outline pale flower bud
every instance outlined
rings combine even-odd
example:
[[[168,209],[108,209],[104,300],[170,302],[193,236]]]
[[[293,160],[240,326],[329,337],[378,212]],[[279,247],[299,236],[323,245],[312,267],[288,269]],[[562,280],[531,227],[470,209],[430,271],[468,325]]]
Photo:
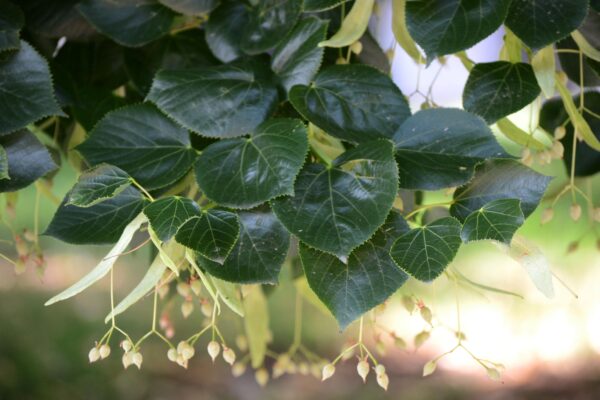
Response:
[[[335,366],[332,364],[328,364],[324,366],[322,372],[322,379],[320,380],[324,381],[328,379],[334,375],[335,371]]]
[[[210,318],[212,315],[213,310],[211,304],[207,302],[203,302],[201,305],[201,311],[203,315],[207,318]]]
[[[363,382],[366,382],[366,379],[370,369],[368,361],[365,359],[358,361],[357,367],[357,371],[359,375],[363,380]]]
[[[176,287],[177,288],[177,292],[183,297],[186,297],[190,295],[190,285],[189,285],[185,282],[179,282]]]
[[[190,287],[193,293],[197,296],[199,296],[201,293],[202,288],[202,284],[200,280],[195,280],[190,283]]]
[[[267,383],[269,379],[269,375],[266,369],[264,368],[259,368],[255,373],[255,378],[258,384],[262,387],[264,387]]]
[[[176,362],[177,360],[178,353],[176,349],[172,348],[168,350],[167,355],[168,359],[173,362]]]
[[[486,368],[486,372],[489,378],[493,380],[499,380],[501,379],[501,375],[499,371],[497,369],[493,368]]]
[[[362,51],[363,50],[363,46],[361,42],[359,41],[355,41],[350,47],[350,51],[351,49],[352,53],[359,55]]]
[[[244,373],[246,369],[246,365],[243,363],[237,362],[239,363],[235,363],[232,367],[232,374],[234,377],[238,377],[244,374]]]
[[[229,365],[233,365],[235,361],[236,357],[235,353],[231,348],[225,347],[224,346],[223,353],[223,358],[227,364],[228,363]]]
[[[580,218],[582,213],[582,209],[580,205],[576,203],[573,203],[570,208],[570,215],[572,220],[574,221],[578,221]]]
[[[544,209],[542,213],[541,218],[540,220],[541,224],[545,224],[549,222],[553,219],[554,213],[553,208],[549,207],[545,209]]]
[[[141,353],[139,352],[134,352],[133,354],[132,352],[131,359],[132,363],[136,365],[138,369],[141,369],[141,366],[143,361],[143,357]]]
[[[235,338],[236,345],[240,351],[245,352],[248,348],[248,344],[247,340],[245,336],[240,334]]]
[[[161,299],[165,299],[163,298],[168,294],[169,290],[169,286],[165,284],[158,287],[158,294]]]
[[[423,375],[424,377],[430,375],[435,371],[437,366],[437,362],[435,360],[431,360],[424,365],[423,370]]]
[[[93,363],[99,360],[100,357],[100,353],[97,347],[93,347],[89,352],[88,354],[89,362],[92,363]]]
[[[99,349],[99,354],[102,360],[106,358],[110,355],[111,349],[109,345],[107,344],[103,344]]]
[[[378,375],[382,374],[386,372],[385,366],[382,364],[378,364],[375,368],[375,373]]]
[[[563,144],[559,141],[555,141],[553,144],[551,151],[552,156],[557,159],[562,159],[564,154],[564,148]]]
[[[558,126],[554,131],[554,135],[555,139],[559,140],[565,137],[566,133],[566,128],[563,126]]]
[[[220,352],[220,347],[219,343],[213,340],[214,341],[209,342],[207,348],[208,353],[212,359],[213,363],[215,360]]]
[[[182,303],[181,307],[181,311],[184,318],[186,318],[190,316],[193,311],[194,307],[193,303],[190,301],[186,301]]]
[[[187,360],[182,356],[184,355],[178,354],[176,358],[176,363],[182,367],[187,369],[188,364],[188,360]]]
[[[132,360],[133,353],[131,352],[126,352],[122,357],[122,362],[125,369],[127,369],[133,362],[133,358]]]
[[[387,391],[389,383],[389,378],[388,376],[385,372],[381,374],[378,374],[376,378],[377,380],[378,385]]]
[[[132,343],[128,340],[123,340],[120,345],[122,349],[126,352],[129,352],[132,348]]]

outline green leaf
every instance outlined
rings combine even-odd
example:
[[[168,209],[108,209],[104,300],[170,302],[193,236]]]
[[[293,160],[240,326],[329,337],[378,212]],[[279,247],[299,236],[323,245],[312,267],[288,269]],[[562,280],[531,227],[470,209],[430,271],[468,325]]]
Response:
[[[586,16],[589,5],[589,0],[546,0],[542,2],[534,0],[512,0],[505,23],[526,45],[533,49],[538,49],[544,47],[565,37],[580,26]]]
[[[304,12],[316,12],[328,10],[336,7],[341,4],[345,3],[349,0],[304,0]]]
[[[244,325],[248,343],[251,365],[254,368],[259,368],[263,363],[267,349],[267,344],[271,335],[269,328],[269,314],[267,301],[259,285],[250,286],[243,300],[245,317],[244,320]]]
[[[151,203],[144,208],[144,213],[148,218],[151,226],[160,241],[165,242],[175,235],[180,227],[187,221],[195,216],[200,216],[200,208],[196,202],[188,198],[177,196],[171,196],[156,200]]]
[[[10,179],[10,177],[8,171],[8,159],[6,151],[4,147],[0,146],[0,180],[9,179]]]
[[[91,165],[106,163],[117,166],[127,172],[138,182],[148,190],[160,188],[170,185],[187,174],[195,160],[196,152],[191,146],[188,132],[169,119],[153,106],[149,104],[135,104],[111,112],[98,122],[87,140],[76,148]]]
[[[83,291],[104,277],[112,268],[119,257],[125,250],[131,241],[134,235],[146,220],[145,216],[140,213],[124,227],[117,242],[104,258],[87,274],[76,283],[57,295],[48,300],[44,305],[47,306],[74,296]]]
[[[471,71],[463,92],[463,107],[468,111],[480,115],[490,124],[521,109],[533,101],[541,92],[531,65],[524,63],[512,63],[504,61],[476,64]]]
[[[339,30],[329,39],[319,43],[319,47],[330,47],[339,48],[348,46],[359,40],[365,32],[367,28],[373,10],[374,0],[363,0],[354,3],[350,11],[343,20]]]
[[[407,280],[408,276],[397,267],[389,253],[392,244],[397,237],[409,231],[409,227],[399,214],[392,212],[385,223],[371,239],[356,249],[350,254],[346,264],[335,256],[311,248],[301,243],[299,252],[308,284],[336,318],[341,329],[345,329],[355,319],[372,308],[382,303],[390,296]]]
[[[299,119],[270,119],[258,127],[249,138],[223,140],[208,146],[199,157],[195,167],[197,181],[200,188],[207,197],[221,205],[236,208],[250,208],[281,195],[293,195],[294,181],[303,164],[308,148],[306,128]]]
[[[102,164],[83,172],[79,177],[78,181],[68,195],[67,205],[73,205],[81,207],[88,207],[94,205],[117,195],[131,184],[131,178],[126,172],[117,167],[107,164]]]
[[[240,39],[243,35],[244,29],[249,19],[249,9],[245,3],[238,1],[225,1],[211,13],[208,21],[205,26],[205,30],[206,40],[215,57],[225,63],[231,62],[243,55],[240,45]]]
[[[454,195],[454,202],[450,209],[450,213],[462,222],[473,212],[478,210],[491,201],[503,199],[516,199],[520,200],[521,209],[525,218],[529,216],[536,208],[551,178],[538,173],[514,160],[489,160],[477,166],[474,178],[467,184],[457,189]]]
[[[279,44],[274,51],[271,63],[272,70],[277,74],[282,85],[288,92],[295,85],[299,84],[306,85],[311,81],[318,70],[322,60],[324,49],[317,47],[318,43],[323,40],[326,34],[328,22],[314,17],[309,17],[299,22],[294,28]]]
[[[289,243],[289,234],[272,212],[253,210],[252,212],[239,212],[240,226],[240,235],[235,245],[222,265],[202,257],[198,260],[202,267],[212,275],[227,281],[246,284],[253,283],[262,283],[277,284],[278,276],[288,251]]]
[[[173,24],[175,13],[155,0],[128,0],[124,1],[102,0],[83,0],[78,6],[79,10],[90,23],[100,32],[122,45],[135,47],[143,45],[159,38],[168,33]]]
[[[492,132],[483,120],[477,116],[458,109],[448,109],[439,108],[420,111],[410,117],[400,126],[393,139],[395,144],[400,176],[400,186],[404,188],[434,190],[447,187],[457,186],[466,182],[473,176],[475,166],[488,158],[509,157],[497,142]]]
[[[20,46],[19,33],[25,22],[25,19],[23,14],[19,7],[7,0],[0,0],[0,52],[19,49]]]
[[[264,52],[271,49],[276,46],[295,24],[301,13],[302,9],[302,0],[261,0],[257,5],[250,10],[248,21],[243,31],[242,36],[237,38],[238,42],[241,38],[241,49],[248,54],[256,54]]]
[[[497,30],[504,20],[507,14],[510,0],[448,0],[444,1],[434,0],[426,0],[422,1],[408,1],[406,5],[406,22],[409,33],[413,38],[425,51],[429,62],[439,56],[455,53],[470,48]]]
[[[34,135],[27,131],[22,130],[8,135],[0,136],[0,147],[3,147],[6,158],[4,160],[4,165],[7,169],[10,179],[0,179],[0,193],[17,191],[28,186],[38,179],[44,176],[57,168],[57,167],[47,150]]]
[[[392,0],[392,29],[395,38],[398,43],[409,56],[418,64],[423,62],[424,58],[410,35],[406,25],[406,6],[407,0]]]
[[[193,250],[199,253],[210,260],[222,263],[230,253],[238,238],[240,230],[240,225],[238,217],[235,213],[221,210],[210,209],[208,210],[203,210],[199,216],[194,216],[186,221],[179,229],[175,237],[176,241]]]
[[[126,226],[141,212],[147,201],[138,190],[132,187],[128,187],[116,196],[93,206],[84,208],[66,204],[68,194],[59,207],[44,234],[72,244],[110,244],[118,240]]]
[[[312,84],[308,86],[300,85],[293,87],[289,94],[290,101],[299,113],[311,122],[331,135],[341,139],[357,143],[364,142],[379,138],[391,138],[400,125],[410,116],[410,111],[407,101],[390,77],[371,67],[355,64],[331,66],[319,73]]]
[[[435,221],[425,226],[414,229],[398,238],[392,246],[390,253],[396,264],[410,275],[423,282],[430,282],[437,278],[453,260],[461,245],[461,225],[455,218],[447,217]]]
[[[28,43],[21,41],[19,50],[0,59],[0,110],[0,136],[20,129],[31,123],[51,115],[64,115],[60,109],[55,99],[51,76],[47,63]]]
[[[490,202],[472,213],[466,219],[461,234],[462,239],[466,242],[485,239],[495,240],[509,245],[515,232],[524,222],[524,217],[520,207],[520,201],[516,199],[499,199]]]
[[[86,132],[90,132],[98,122],[109,112],[125,106],[128,103],[126,99],[114,95],[111,90],[105,88],[89,87],[76,85],[71,106],[72,115],[83,128]]]
[[[383,223],[393,204],[398,188],[398,172],[391,143],[382,139],[362,144],[346,152],[336,159],[330,167],[319,164],[307,164],[300,173],[295,184],[295,196],[279,198],[272,201],[273,210],[279,219],[290,232],[312,247],[343,257],[347,256],[354,248],[368,240]]]
[[[600,51],[590,44],[590,42],[578,31],[571,32],[571,36],[578,46],[581,51],[589,58],[600,62]]]
[[[210,278],[219,296],[231,310],[237,314],[241,317],[245,316],[243,305],[242,301],[239,294],[238,285],[228,282],[219,279],[214,276]]]
[[[8,0],[17,4],[22,9],[26,19],[27,29],[43,37],[57,39],[64,37],[69,41],[74,40],[86,40],[92,38],[96,33],[93,28],[85,19],[75,7],[80,0],[60,0],[56,1],[38,0]]]
[[[538,51],[533,57],[531,64],[537,81],[545,97],[549,98],[553,96],[555,91],[555,69],[556,71],[554,48],[551,44]]]
[[[209,12],[215,8],[218,4],[220,0],[159,0],[160,3],[168,7],[177,12],[187,15],[194,15],[205,14]]]
[[[222,138],[241,136],[252,131],[268,117],[278,100],[276,87],[270,80],[269,74],[264,64],[257,62],[242,62],[210,68],[187,70],[160,71],[156,76],[149,94],[147,98],[182,125],[204,136]]]

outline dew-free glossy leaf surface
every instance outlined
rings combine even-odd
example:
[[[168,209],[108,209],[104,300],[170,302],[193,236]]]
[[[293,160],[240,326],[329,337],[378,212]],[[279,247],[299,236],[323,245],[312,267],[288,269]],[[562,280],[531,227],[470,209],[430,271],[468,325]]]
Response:
[[[257,283],[277,284],[278,276],[287,254],[289,245],[290,237],[288,233],[272,212],[259,210],[239,212],[240,226],[240,235],[234,247],[222,265],[199,256],[198,263],[212,275],[227,281],[246,284]]]
[[[238,63],[203,69],[160,71],[156,76],[148,98],[167,114],[184,126],[204,136],[220,138],[228,138],[244,135],[252,131],[269,116],[277,101],[277,89],[271,81],[265,65],[257,61],[252,63]]]
[[[195,216],[200,216],[200,209],[197,203],[191,199],[178,196],[164,197],[166,198],[157,199],[144,208],[143,212],[147,216],[152,228],[159,239],[163,242],[167,241],[176,234],[178,230],[186,221]]]
[[[453,260],[462,242],[460,237],[461,225],[457,220],[451,217],[447,217],[435,221],[425,226],[414,229],[398,238],[392,246],[390,253],[396,264],[413,277],[424,282],[430,282],[437,278]]]
[[[505,23],[526,45],[533,49],[538,49],[565,37],[580,26],[586,16],[589,5],[589,0],[546,0],[542,1],[532,0],[512,0]]]
[[[142,210],[147,201],[139,191],[132,187],[128,187],[116,196],[93,206],[84,208],[71,205],[66,205],[67,195],[59,207],[44,234],[72,244],[108,244],[116,242],[125,228]]]
[[[28,186],[38,179],[57,168],[57,167],[47,150],[34,135],[27,131],[22,130],[8,135],[0,136],[0,147],[3,147],[6,156],[5,163],[10,179],[0,179],[0,193],[19,190]]]
[[[518,199],[525,219],[535,210],[551,178],[547,176],[540,174],[516,161],[512,160],[489,160],[477,167],[474,178],[467,184],[457,189],[454,195],[454,203],[450,209],[450,214],[463,221],[473,212],[478,210],[491,201],[503,199]]]
[[[176,14],[168,8],[163,6],[156,0],[83,0],[78,6],[80,11],[89,22],[100,32],[108,36],[121,45],[134,47],[143,45],[159,38],[169,32]]]
[[[19,50],[0,59],[0,135],[10,133],[44,117],[54,115],[63,115],[55,99],[51,76],[47,63],[27,42],[21,41]]]
[[[242,138],[223,140],[208,146],[199,157],[195,167],[197,181],[202,192],[210,199],[224,206],[236,208],[250,208],[281,195],[293,195],[294,180],[304,162],[308,146],[306,127],[299,119],[270,119],[259,126],[249,138]]]
[[[243,51],[249,54],[257,54],[272,49],[290,30],[295,24],[300,15],[302,8],[302,0],[262,0],[256,5],[250,9],[248,21],[240,38]]]
[[[313,249],[305,245],[300,244],[300,255],[308,284],[335,317],[342,329],[364,313],[383,302],[390,296],[409,278],[394,262],[389,253],[392,244],[397,237],[409,231],[409,227],[399,214],[392,212],[385,223],[370,240],[353,251],[345,264],[336,256]]]
[[[69,193],[68,198],[67,205],[75,205],[81,207],[88,207],[118,195],[122,191],[131,184],[131,178],[125,171],[115,166],[107,164],[101,164],[91,169],[83,172],[79,177],[78,181]]]
[[[369,66],[359,65],[334,65],[320,72],[309,86],[299,85],[293,87],[289,94],[290,101],[299,113],[329,134],[343,140],[359,143],[368,141],[378,138],[391,138],[401,123],[410,116],[410,111],[407,101],[390,77]]]
[[[200,215],[187,220],[179,229],[175,237],[178,242],[191,249],[199,253],[210,260],[222,263],[230,252],[239,236],[240,228],[238,216],[234,213],[226,211],[210,209],[202,212]]]
[[[448,109],[438,108],[420,111],[406,120],[400,127],[394,136],[393,140],[395,144],[400,176],[400,187],[411,189],[419,189],[434,190],[447,187],[457,186],[466,182],[471,178],[474,172],[475,165],[488,158],[509,157],[497,142],[492,132],[484,121],[480,117],[458,109]]]
[[[471,71],[463,92],[463,107],[468,111],[481,116],[491,125],[498,120],[521,109],[533,101],[541,92],[533,70],[530,64],[522,63],[512,63],[504,61],[476,64]]]
[[[515,232],[524,223],[524,217],[520,207],[520,201],[516,199],[500,199],[489,202],[479,209],[470,214],[465,220],[461,234],[462,239],[466,242],[486,239],[495,240],[509,245]]]
[[[91,165],[106,163],[117,166],[128,173],[145,188],[149,190],[168,186],[182,177],[189,171],[196,157],[196,152],[191,147],[188,131],[175,123],[150,104],[136,104],[119,109],[108,114],[97,124],[86,141],[76,148]]]
[[[239,1],[225,1],[211,13],[208,21],[205,26],[205,32],[206,40],[215,57],[225,63],[230,62],[243,55],[240,45],[240,38],[249,19],[249,9],[247,5]]]
[[[273,211],[290,232],[312,247],[340,256],[347,256],[354,248],[368,240],[384,221],[392,205],[397,192],[398,172],[391,143],[382,139],[362,144],[346,152],[335,160],[330,168],[320,164],[307,164],[300,173],[295,184],[295,195],[272,200]]]
[[[21,10],[14,4],[7,0],[0,0],[0,52],[17,49],[20,47],[19,33],[24,24],[24,16]]]
[[[208,12],[212,10],[219,4],[219,0],[159,0],[160,3],[172,9],[173,10],[186,15],[194,15],[203,14]]]
[[[429,61],[439,56],[455,53],[469,48],[493,33],[503,22],[507,14],[510,0],[425,0],[423,1],[407,1],[406,6],[406,19],[407,27],[411,36],[425,51]]]
[[[309,17],[299,22],[294,28],[279,44],[274,51],[271,63],[271,68],[277,75],[282,86],[288,91],[296,84],[308,85],[318,70],[322,60],[324,50],[316,45],[324,39],[327,29],[328,22],[314,17]]]

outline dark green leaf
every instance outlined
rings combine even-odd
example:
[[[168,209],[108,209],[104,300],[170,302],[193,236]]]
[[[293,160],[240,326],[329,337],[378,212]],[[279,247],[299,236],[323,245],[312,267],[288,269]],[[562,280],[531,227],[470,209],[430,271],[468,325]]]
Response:
[[[24,24],[24,16],[21,10],[14,4],[7,0],[0,0],[0,52],[18,49],[20,45],[19,33]]]
[[[44,117],[52,115],[63,115],[54,97],[51,75],[45,60],[26,42],[21,41],[20,50],[6,57],[0,59],[0,111],[0,135],[12,132]]]
[[[44,234],[72,244],[108,244],[116,242],[119,238],[125,226],[139,214],[147,201],[138,190],[132,187],[128,187],[116,196],[93,206],[84,208],[66,204],[68,194],[57,210],[50,224]]]
[[[563,50],[574,51],[572,52],[559,52],[558,57],[561,69],[573,83],[579,85],[583,82],[583,86],[588,87],[600,86],[600,69],[596,68],[600,63],[590,59],[584,55],[582,57],[583,64],[580,67],[580,58],[578,52],[579,48],[576,42],[569,36],[556,43],[556,48],[559,50]],[[582,80],[580,74],[584,75]]]
[[[308,148],[308,144],[306,128],[300,120],[288,119],[271,119],[259,126],[249,138],[222,140],[207,147],[201,154],[195,166],[196,176],[200,189],[210,199],[224,206],[236,208],[250,208],[281,195],[292,195],[295,178],[303,164]]]
[[[233,249],[222,265],[211,261],[201,256],[199,258],[199,264],[212,275],[227,281],[247,284],[252,283],[269,283],[274,284],[278,282],[278,276],[288,251],[289,243],[289,234],[272,212],[255,210],[239,213],[240,225],[240,235]]]
[[[505,23],[526,45],[533,49],[538,49],[565,37],[574,30],[578,28],[583,21],[588,11],[589,0],[546,0],[542,2],[534,0],[512,0]]]
[[[437,278],[453,260],[461,244],[461,225],[455,218],[447,217],[435,221],[425,226],[414,229],[398,238],[392,246],[390,254],[399,267],[415,278],[424,282],[430,282]]]
[[[9,179],[10,177],[8,171],[8,159],[7,154],[5,150],[1,145],[0,148],[0,180]]]
[[[510,0],[425,0],[423,1],[407,1],[406,6],[406,19],[407,27],[411,36],[425,51],[429,61],[439,56],[455,53],[470,48],[494,32],[503,23],[508,11]]]
[[[277,91],[275,86],[270,80],[264,65],[258,61],[254,63],[241,63],[201,69],[187,70],[161,71],[157,74],[150,92],[148,98],[170,116],[186,127],[204,136],[226,138],[244,135],[252,131],[267,118],[277,101]]]
[[[398,183],[398,171],[393,155],[392,143],[382,140],[377,140],[362,144],[346,152],[336,159],[330,167],[319,164],[307,164],[300,173],[295,184],[295,196],[276,199],[272,201],[273,211],[290,232],[312,247],[343,257],[347,256],[354,248],[363,243],[383,224],[396,196]]]
[[[463,105],[465,110],[482,116],[490,125],[498,120],[521,109],[532,102],[540,93],[540,88],[537,83],[536,77],[530,64],[522,63],[512,63],[503,61],[476,64],[471,70],[463,92]]]
[[[76,7],[80,0],[55,0],[51,1],[45,0],[10,0],[19,5],[24,12],[27,25],[27,29],[48,38],[59,38],[64,37],[69,40],[87,40],[97,34],[93,28],[79,12]]]
[[[8,135],[0,136],[0,146],[4,148],[8,170],[8,175],[11,179],[0,179],[0,193],[16,191],[29,185],[41,177],[52,171],[57,167],[47,150],[38,140],[34,135],[27,131],[23,130]]]
[[[474,178],[467,184],[457,189],[454,195],[454,202],[450,209],[450,213],[461,221],[465,220],[471,213],[478,210],[491,201],[502,199],[516,199],[520,200],[521,209],[525,218],[529,216],[536,208],[551,178],[538,173],[514,160],[489,160],[477,166]]]
[[[203,14],[207,13],[215,8],[218,4],[220,0],[159,0],[159,2],[177,12],[187,15],[194,15]]]
[[[167,241],[176,234],[179,228],[187,221],[195,216],[200,216],[200,209],[197,203],[191,199],[178,196],[173,196],[169,197],[163,198],[154,201],[144,208],[144,214],[147,216],[152,228],[156,233],[158,238],[163,242]]]
[[[238,238],[240,227],[238,216],[234,213],[226,211],[210,209],[202,212],[199,216],[194,216],[186,221],[179,229],[175,237],[178,242],[202,255],[210,260],[222,263],[229,254]]]
[[[308,86],[300,85],[293,87],[289,94],[290,100],[294,107],[307,119],[331,135],[347,141],[360,143],[379,138],[391,138],[403,121],[410,116],[410,111],[407,101],[390,77],[371,67],[356,65],[340,65],[332,66],[320,72],[313,83]]]
[[[315,12],[327,10],[335,7],[339,5],[348,1],[349,0],[304,0],[304,11],[309,12]]]
[[[241,47],[243,51],[249,54],[256,54],[264,52],[273,48],[287,33],[295,24],[301,13],[302,7],[302,0],[261,0],[257,5],[250,10],[249,18],[241,37]]]
[[[226,63],[234,60],[244,54],[240,48],[240,38],[249,19],[249,9],[245,3],[238,1],[226,1],[211,13],[208,21],[205,27],[206,40],[215,57]]]
[[[86,87],[77,85],[72,106],[72,115],[77,121],[87,132],[91,131],[100,119],[109,112],[127,105],[126,99],[114,95],[111,90],[94,87]]]
[[[78,181],[70,192],[66,205],[75,205],[81,207],[88,207],[94,205],[119,194],[127,187],[131,184],[131,178],[125,171],[115,166],[107,164],[101,164],[93,168],[82,173],[79,178]]]
[[[524,217],[520,207],[520,201],[516,199],[498,199],[490,202],[472,213],[466,218],[461,234],[462,239],[466,242],[487,239],[499,241],[509,245],[515,232],[524,222]]]
[[[318,70],[322,60],[324,49],[318,46],[318,43],[324,39],[326,34],[328,22],[319,19],[314,17],[310,17],[299,22],[296,26],[283,40],[274,51],[271,66],[273,70],[278,76],[280,81],[284,88],[288,91],[296,84],[308,85]]]
[[[457,186],[466,182],[473,176],[475,165],[488,158],[495,157],[509,157],[497,142],[492,132],[482,119],[470,113],[457,109],[447,109],[439,108],[420,111],[406,120],[397,131],[393,139],[396,146],[396,157],[398,161],[400,176],[400,186],[404,188],[434,190],[447,187]]]
[[[399,214],[392,212],[385,223],[370,240],[356,249],[350,254],[346,264],[335,256],[311,248],[305,245],[300,244],[300,255],[308,283],[311,288],[332,313],[338,321],[341,329],[345,329],[350,323],[364,313],[383,302],[390,296],[407,280],[408,276],[397,267],[389,253],[392,244],[397,237],[409,231],[409,227]]]
[[[106,0],[84,0],[77,6],[84,16],[97,30],[113,39],[118,43],[125,46],[140,46],[157,39],[169,32],[176,14],[155,0],[126,0],[122,1]]]
[[[196,153],[191,147],[188,132],[173,122],[150,104],[138,104],[121,108],[106,115],[95,127],[86,141],[77,148],[91,165],[106,163],[118,166],[129,174],[148,190],[168,186],[184,176],[189,170],[194,162]]]

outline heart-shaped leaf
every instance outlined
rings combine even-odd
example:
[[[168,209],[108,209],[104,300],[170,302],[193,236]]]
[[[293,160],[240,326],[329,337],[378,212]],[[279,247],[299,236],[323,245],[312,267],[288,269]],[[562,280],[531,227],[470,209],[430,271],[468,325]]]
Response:
[[[524,223],[524,217],[520,207],[520,201],[516,199],[498,199],[490,202],[472,213],[466,219],[461,234],[462,239],[466,242],[485,239],[495,240],[509,245],[515,232]]]
[[[480,209],[491,201],[503,199],[520,199],[520,206],[525,218],[529,216],[536,208],[551,178],[538,173],[514,160],[489,160],[477,166],[474,178],[467,184],[457,189],[454,195],[454,201],[450,209],[450,213],[461,221],[465,221],[470,214]]]
[[[305,245],[300,244],[300,255],[307,280],[310,287],[336,318],[341,329],[345,329],[350,323],[364,313],[383,302],[390,296],[407,280],[408,276],[396,266],[389,253],[392,244],[397,237],[411,230],[399,214],[392,212],[385,223],[370,240],[354,250],[348,257],[347,263],[343,262],[336,256],[313,249]]]
[[[20,46],[19,33],[24,24],[25,20],[24,16],[19,7],[7,0],[0,0],[0,52],[19,49]]]
[[[461,245],[461,225],[455,218],[447,217],[435,221],[425,226],[414,229],[398,238],[394,243],[390,252],[392,258],[402,269],[415,278],[424,282],[430,282],[437,278],[453,260]]]
[[[510,0],[447,0],[443,1],[435,0],[425,0],[421,1],[407,1],[406,6],[406,21],[409,32],[413,39],[426,51],[428,62],[439,56],[455,53],[469,48],[493,33],[503,22],[508,12]]]
[[[28,43],[21,41],[19,50],[11,54],[5,55],[0,59],[0,110],[0,135],[11,133],[23,127],[44,117],[52,115],[63,115],[55,99],[51,76],[47,63]]]
[[[391,138],[403,121],[410,116],[410,111],[407,101],[390,77],[369,66],[355,64],[332,66],[320,72],[316,77],[314,82],[308,86],[300,85],[293,87],[289,94],[290,101],[299,113],[329,134],[344,140],[359,143],[368,141],[378,138]]]
[[[75,205],[81,207],[88,207],[94,205],[117,195],[131,184],[131,178],[125,171],[115,166],[107,164],[101,164],[93,168],[82,173],[79,178],[78,181],[70,192],[68,198],[67,205]]]
[[[272,201],[273,211],[288,230],[310,246],[340,256],[347,256],[354,248],[368,240],[384,221],[393,204],[398,189],[398,170],[393,156],[391,143],[384,140],[377,140],[359,145],[355,148],[347,151],[335,160],[331,166],[325,166],[321,164],[307,164],[300,173],[295,184],[295,196],[276,199]]]
[[[510,157],[497,142],[493,134],[485,122],[480,118],[463,110],[438,108],[420,111],[410,117],[400,126],[393,139],[396,146],[396,157],[398,161],[400,176],[400,186],[404,188],[434,190],[447,187],[457,186],[466,182],[473,176],[475,166],[487,158]]]
[[[294,180],[304,162],[308,146],[306,128],[300,120],[288,119],[272,119],[259,126],[249,138],[222,140],[207,147],[199,157],[195,167],[196,177],[200,188],[208,198],[224,206],[236,208],[250,208],[281,195],[293,195]]]
[[[190,144],[189,133],[168,118],[150,104],[138,104],[125,107],[109,113],[97,124],[86,141],[76,148],[91,165],[106,163],[117,166],[127,172],[138,182],[147,189],[155,189],[167,186],[181,178],[188,172],[195,160],[196,153]]]
[[[138,190],[129,186],[116,196],[90,207],[80,207],[65,204],[69,196],[68,194],[59,207],[44,234],[72,244],[110,244],[118,240],[125,227],[140,213],[147,201]]]
[[[227,211],[210,209],[201,211],[200,216],[195,216],[187,220],[179,229],[175,237],[176,241],[193,250],[199,253],[210,260],[221,263],[227,257],[237,240],[239,235],[240,227],[238,216],[234,213]]]
[[[277,101],[277,91],[264,64],[257,62],[243,62],[204,69],[160,71],[156,76],[149,94],[148,99],[170,116],[184,126],[202,135],[210,137],[226,138],[240,136],[251,132],[268,117]]]
[[[151,226],[160,241],[165,242],[175,235],[180,227],[191,218],[195,216],[200,216],[200,208],[196,202],[191,199],[178,196],[171,196],[160,199],[154,201],[144,208],[143,212],[147,216]]]
[[[471,70],[463,92],[463,105],[466,110],[481,116],[486,120],[488,124],[492,124],[498,120],[521,109],[532,102],[539,95],[541,90],[538,84],[533,70],[530,64],[522,63],[512,63],[504,61],[476,64]]]
[[[240,225],[240,235],[234,247],[222,265],[200,256],[198,261],[202,267],[212,275],[227,281],[247,284],[254,283],[277,284],[279,273],[287,255],[289,244],[289,234],[271,211],[252,210],[252,211],[239,213]]]
[[[205,26],[205,34],[207,43],[215,57],[225,63],[230,62],[243,55],[241,48],[241,44],[239,39],[242,35],[249,18],[249,9],[245,3],[237,1],[225,1],[212,12],[208,21]]]

